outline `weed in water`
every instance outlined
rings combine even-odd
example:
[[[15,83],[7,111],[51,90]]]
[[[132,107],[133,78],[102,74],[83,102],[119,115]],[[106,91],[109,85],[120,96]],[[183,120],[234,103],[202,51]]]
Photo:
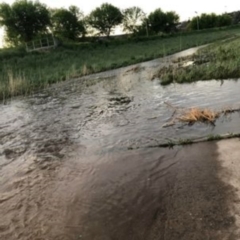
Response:
[[[173,141],[174,140],[169,139],[168,138],[167,145],[170,149],[171,148],[177,144]]]
[[[178,141],[178,145],[188,145],[193,143],[194,142],[190,139],[179,139]]]
[[[207,141],[213,141],[222,139],[223,138],[219,135],[210,135],[207,137]]]

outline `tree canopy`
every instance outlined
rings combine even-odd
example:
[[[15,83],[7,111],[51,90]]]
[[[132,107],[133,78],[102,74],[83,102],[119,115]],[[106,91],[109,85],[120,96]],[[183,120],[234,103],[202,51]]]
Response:
[[[88,22],[90,25],[91,26],[97,30],[98,30],[99,34],[103,34],[104,35],[109,36],[114,28],[115,27],[121,23],[123,19],[123,16],[120,10],[116,7],[110,4],[106,3],[104,3],[99,7],[92,11],[88,17]]]
[[[22,42],[26,42],[31,40],[40,33],[47,31],[47,28],[50,24],[50,15],[48,10],[46,6],[40,2],[36,2],[25,0],[18,0],[11,5],[4,3],[0,4],[0,25],[5,28],[7,40],[11,42],[15,45]]]
[[[77,6],[71,6],[67,9],[63,8],[55,9],[50,9],[45,5],[36,0],[15,0],[14,4],[0,3],[0,27],[4,27],[5,33],[5,40],[10,45],[16,45],[27,42],[50,32],[63,39],[76,40],[86,35],[93,36],[97,33],[109,37],[116,27],[120,25],[125,33],[130,33],[134,35],[155,35],[161,33],[170,33],[176,31],[176,27],[179,21],[179,15],[173,11],[164,12],[159,8],[147,15],[139,7],[135,6],[121,10],[112,4],[104,3],[95,9],[86,17],[82,13]],[[191,30],[230,26],[230,25],[239,23],[240,16],[240,12],[225,13],[221,15],[217,15],[213,13],[209,14],[203,14],[192,19],[186,27]]]
[[[173,11],[164,13],[160,8],[158,9],[157,9],[153,12],[149,14],[148,19],[148,25],[150,30],[156,34],[160,32],[169,32],[175,28],[179,20],[179,16],[174,12]]]
[[[123,11],[123,29],[125,32],[129,32],[132,33],[137,32],[139,27],[142,23],[146,16],[144,12],[143,12],[141,8],[135,6],[135,7],[128,8]]]
[[[232,24],[232,17],[227,14],[217,15],[214,13],[210,13],[212,14],[202,14],[193,18],[190,24],[190,28],[193,30],[201,29],[205,29],[217,27],[221,27],[228,26]]]
[[[85,32],[85,28],[84,23],[82,19],[83,15],[80,11],[76,6],[70,6],[69,9],[57,9],[53,11],[52,20],[52,26],[54,34],[57,36],[68,39],[73,40],[77,39],[79,37],[84,35],[86,31]]]

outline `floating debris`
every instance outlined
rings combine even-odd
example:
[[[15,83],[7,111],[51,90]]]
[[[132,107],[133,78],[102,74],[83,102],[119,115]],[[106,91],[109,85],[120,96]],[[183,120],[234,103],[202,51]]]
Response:
[[[163,125],[164,128],[169,127],[175,125],[177,121],[181,122],[188,123],[188,125],[192,125],[197,122],[201,122],[203,123],[215,125],[215,121],[222,115],[225,115],[240,111],[240,108],[224,108],[223,110],[217,111],[212,110],[208,108],[202,108],[194,107],[187,109],[176,107],[171,104],[167,102],[164,102],[166,105],[174,110],[171,118],[169,122]]]
[[[214,123],[216,120],[220,115],[220,113],[209,109],[205,109],[197,108],[196,107],[187,110],[181,113],[181,116],[177,117],[178,120],[182,122],[187,122],[191,124],[195,123],[196,122],[202,122],[214,124]]]

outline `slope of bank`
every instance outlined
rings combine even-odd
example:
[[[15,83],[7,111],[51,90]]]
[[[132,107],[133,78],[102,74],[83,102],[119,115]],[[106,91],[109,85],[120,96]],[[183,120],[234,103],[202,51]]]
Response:
[[[0,100],[17,95],[26,95],[37,89],[41,89],[53,83],[94,73],[130,65],[136,63],[161,57],[192,47],[201,45],[234,36],[240,32],[238,28],[220,30],[211,32],[207,31],[188,34],[178,35],[166,38],[153,38],[143,41],[131,41],[122,43],[106,44],[89,44],[85,43],[77,44],[66,44],[52,51],[39,53],[39,52],[28,54],[23,50],[15,50],[13,49],[0,51],[0,58],[2,62],[0,66]]]

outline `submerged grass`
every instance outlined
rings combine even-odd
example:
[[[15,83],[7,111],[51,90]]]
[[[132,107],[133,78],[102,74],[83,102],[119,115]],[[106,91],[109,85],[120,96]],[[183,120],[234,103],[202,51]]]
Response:
[[[50,84],[72,78],[76,78],[90,74],[129,65],[140,62],[164,56],[192,47],[201,45],[230,37],[240,33],[240,28],[235,28],[231,29],[225,29],[220,31],[208,32],[198,32],[184,35],[178,35],[170,37],[145,39],[144,41],[128,41],[121,43],[114,42],[106,45],[102,44],[92,43],[66,44],[52,51],[44,52],[27,53],[22,49],[6,49],[0,50],[0,100],[20,94],[28,94],[35,90],[43,88]],[[165,80],[171,78],[170,75],[165,77]],[[222,66],[218,65],[219,68],[222,72]]]
[[[173,140],[169,140],[165,143],[160,144],[157,146],[151,146],[154,147],[167,147],[171,148],[175,146],[178,146],[189,145],[204,142],[218,141],[223,140],[231,139],[236,138],[240,138],[240,133],[227,133],[229,134],[217,135],[211,135],[198,139],[185,139]]]
[[[209,135],[205,137],[194,139],[180,139],[167,139],[167,141],[156,145],[147,146],[147,148],[172,148],[176,146],[182,146],[195,144],[205,142],[217,141],[231,139],[236,138],[240,138],[240,133],[226,133],[228,134],[218,135]],[[139,148],[129,147],[128,150],[134,150]]]
[[[193,61],[193,64],[186,67],[184,67],[181,63],[176,66],[171,66],[162,70],[158,72],[157,77],[160,78],[162,85],[166,85],[173,82],[180,83],[188,83],[201,80],[209,80],[213,79],[217,80],[230,79],[235,79],[240,78],[240,38],[239,37],[220,43],[216,43],[209,46],[198,51],[198,53],[192,56],[188,59],[179,59],[179,62],[183,61]]]

